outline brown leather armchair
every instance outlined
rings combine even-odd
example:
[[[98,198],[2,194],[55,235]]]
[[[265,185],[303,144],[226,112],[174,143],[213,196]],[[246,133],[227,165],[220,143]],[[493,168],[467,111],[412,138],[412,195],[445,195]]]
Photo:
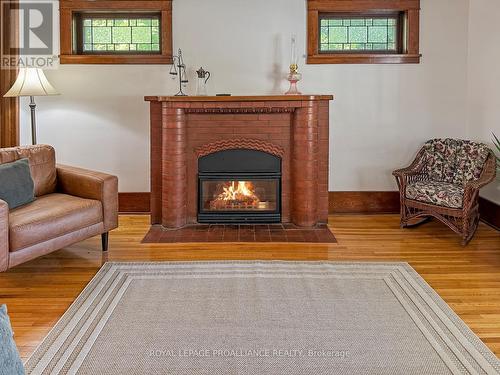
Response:
[[[9,211],[7,203],[0,199],[0,272],[30,260],[91,237],[101,234],[103,251],[107,251],[109,231],[118,227],[118,180],[116,176],[63,165],[56,165],[54,148],[46,145],[37,145],[0,149],[0,164],[14,161],[23,158],[29,158],[31,172],[35,187],[36,201]]]

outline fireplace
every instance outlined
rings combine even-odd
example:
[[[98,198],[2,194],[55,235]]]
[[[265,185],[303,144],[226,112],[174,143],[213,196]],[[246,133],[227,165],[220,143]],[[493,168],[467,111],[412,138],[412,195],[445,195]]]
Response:
[[[314,228],[328,221],[329,102],[332,96],[312,95],[288,95],[282,96],[179,97],[159,96],[145,97],[150,103],[151,139],[151,223],[171,230],[200,223],[234,223],[279,222],[303,228]]]
[[[232,149],[212,153],[198,159],[198,222],[203,223],[273,223],[281,221],[281,158],[277,156],[261,151],[245,149]]]

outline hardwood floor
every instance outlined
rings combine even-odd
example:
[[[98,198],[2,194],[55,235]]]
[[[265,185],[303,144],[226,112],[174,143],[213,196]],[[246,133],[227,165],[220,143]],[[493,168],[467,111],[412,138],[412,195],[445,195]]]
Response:
[[[131,215],[120,217],[120,227],[111,233],[109,255],[102,255],[99,236],[19,266],[0,275],[0,303],[7,303],[15,333],[15,337],[23,358],[27,358],[105,261],[217,260],[228,259],[254,259],[367,261],[404,261],[410,263],[487,345],[500,357],[500,233],[481,223],[475,238],[465,248],[460,245],[460,239],[447,228],[435,221],[413,229],[400,230],[398,215],[331,216],[329,224],[338,240],[337,244],[216,243],[176,244],[140,244],[141,240],[149,228],[148,216]]]

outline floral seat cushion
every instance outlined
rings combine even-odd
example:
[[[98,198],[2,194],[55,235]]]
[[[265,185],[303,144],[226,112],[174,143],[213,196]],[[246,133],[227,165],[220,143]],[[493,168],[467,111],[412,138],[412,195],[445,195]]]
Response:
[[[416,181],[407,185],[406,190],[406,198],[421,202],[433,204],[450,208],[462,208],[463,202],[464,190],[463,185],[437,181]]]

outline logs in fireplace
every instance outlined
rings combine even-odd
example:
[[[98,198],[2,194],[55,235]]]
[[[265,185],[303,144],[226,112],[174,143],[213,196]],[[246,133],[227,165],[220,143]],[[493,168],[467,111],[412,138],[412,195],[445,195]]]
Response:
[[[332,96],[267,96],[227,97],[170,97],[156,96],[144,98],[151,103],[151,222],[169,228],[177,228],[196,223],[291,223],[303,227],[313,227],[318,224],[328,222],[328,200],[329,102]]]

